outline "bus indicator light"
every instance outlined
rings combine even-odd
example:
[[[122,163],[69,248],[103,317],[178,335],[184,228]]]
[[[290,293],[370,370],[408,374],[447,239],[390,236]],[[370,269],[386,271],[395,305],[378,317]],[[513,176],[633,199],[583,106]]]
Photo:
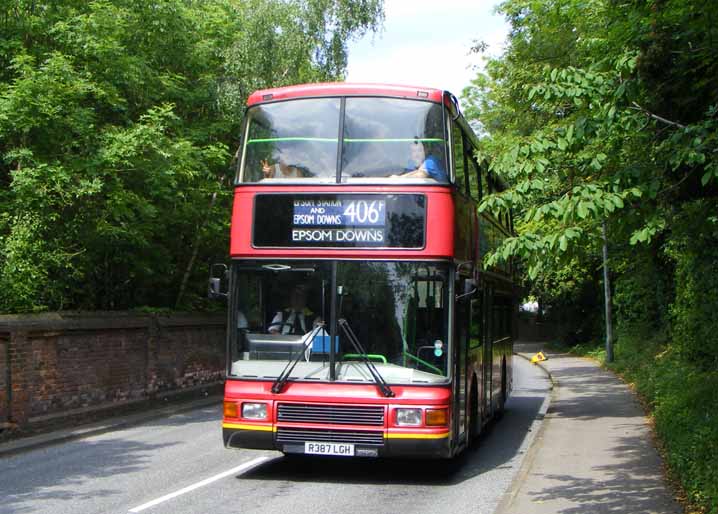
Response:
[[[448,424],[448,418],[446,409],[428,409],[426,412],[426,426],[444,426]]]
[[[223,412],[225,418],[238,418],[238,411],[237,404],[233,401],[224,401],[223,406]]]

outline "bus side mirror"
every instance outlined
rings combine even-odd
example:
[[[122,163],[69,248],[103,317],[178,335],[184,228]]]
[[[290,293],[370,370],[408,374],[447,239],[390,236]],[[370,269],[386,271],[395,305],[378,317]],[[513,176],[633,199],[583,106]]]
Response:
[[[224,264],[213,264],[210,268],[210,274],[208,288],[208,298],[211,299],[227,298],[228,296],[227,290],[223,291],[222,282],[223,278],[227,280],[229,274],[227,266]]]
[[[464,282],[464,290],[462,294],[456,295],[456,301],[466,297],[471,297],[478,291],[477,282],[475,279],[466,279]]]

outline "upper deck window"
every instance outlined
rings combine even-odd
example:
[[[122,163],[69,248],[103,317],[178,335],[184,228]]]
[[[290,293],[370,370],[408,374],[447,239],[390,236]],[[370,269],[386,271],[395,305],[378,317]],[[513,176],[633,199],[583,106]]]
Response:
[[[322,99],[305,99],[261,105],[250,109],[245,144],[243,182],[256,182],[262,180],[295,180],[323,178],[335,181],[336,176],[337,146],[340,115],[340,100],[336,97]]]
[[[442,107],[435,103],[389,98],[348,98],[346,101],[344,135],[342,150],[342,180],[384,177],[397,177],[429,179],[443,183],[448,183]]]
[[[341,182],[377,181],[392,178],[396,180],[432,184],[448,182],[443,106],[431,102],[390,98],[362,97],[345,98],[342,141],[339,145],[342,98],[299,99],[258,105],[249,109],[243,152],[241,182],[304,181],[337,182],[337,154],[341,146]]]

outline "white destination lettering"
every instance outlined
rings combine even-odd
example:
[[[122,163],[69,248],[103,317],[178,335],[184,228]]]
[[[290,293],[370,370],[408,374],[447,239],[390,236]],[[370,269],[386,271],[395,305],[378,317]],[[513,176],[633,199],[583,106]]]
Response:
[[[320,214],[316,216],[317,224],[322,225],[342,225],[342,219],[341,215],[337,214]]]
[[[333,235],[331,230],[306,230],[294,229],[292,232],[292,242],[314,242],[333,241]]]
[[[346,229],[344,230],[336,230],[336,242],[363,242],[382,243],[384,240],[384,232],[380,229]]]
[[[311,225],[315,224],[315,215],[311,214],[294,214],[293,219],[293,225]]]

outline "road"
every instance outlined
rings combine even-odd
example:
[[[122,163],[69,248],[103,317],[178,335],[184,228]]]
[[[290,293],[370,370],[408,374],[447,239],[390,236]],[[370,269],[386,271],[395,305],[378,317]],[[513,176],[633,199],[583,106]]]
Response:
[[[483,437],[477,449],[467,452],[447,469],[434,461],[400,461],[288,458],[279,453],[269,452],[226,450],[221,443],[220,407],[205,408],[128,428],[0,459],[0,514],[36,513],[71,514],[143,512],[149,514],[190,513],[355,513],[404,512],[419,513],[452,512],[491,513],[515,476],[540,420],[550,384],[541,370],[516,357],[514,369],[514,394],[508,403],[505,415]]]

